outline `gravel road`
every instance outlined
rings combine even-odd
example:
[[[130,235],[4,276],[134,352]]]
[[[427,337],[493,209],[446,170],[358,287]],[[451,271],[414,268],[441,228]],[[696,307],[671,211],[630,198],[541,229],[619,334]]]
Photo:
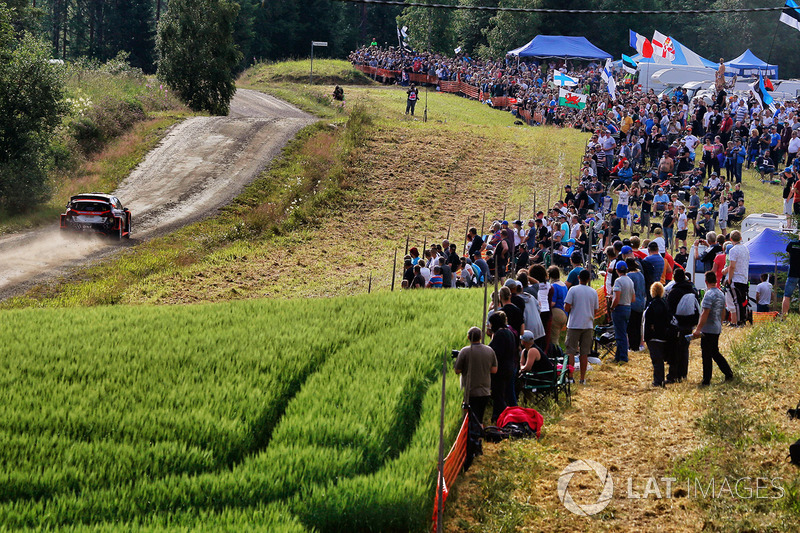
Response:
[[[229,117],[194,117],[174,126],[161,142],[113,193],[131,210],[133,218],[131,245],[152,238],[211,215],[238,195],[303,127],[314,122],[315,118],[280,100],[259,92],[239,89],[231,103]],[[81,235],[61,235],[56,219],[52,226],[0,237],[0,300],[19,294],[36,284],[67,274],[75,268],[106,257],[125,245],[106,238]]]

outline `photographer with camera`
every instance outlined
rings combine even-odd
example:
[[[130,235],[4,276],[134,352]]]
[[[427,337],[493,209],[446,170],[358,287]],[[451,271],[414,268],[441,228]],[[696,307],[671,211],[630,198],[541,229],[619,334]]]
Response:
[[[462,387],[464,391],[464,407],[469,406],[482,423],[488,401],[491,396],[491,375],[497,373],[498,365],[494,350],[481,342],[482,333],[479,327],[471,327],[468,332],[469,345],[454,353],[455,358],[454,369],[456,374],[462,375]]]

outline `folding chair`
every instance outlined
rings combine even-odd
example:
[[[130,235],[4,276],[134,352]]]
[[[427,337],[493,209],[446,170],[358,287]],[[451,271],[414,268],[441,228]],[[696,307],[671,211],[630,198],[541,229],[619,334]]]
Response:
[[[524,399],[529,399],[533,403],[538,403],[539,400],[553,396],[553,400],[558,403],[560,393],[564,392],[564,396],[567,403],[571,403],[571,383],[569,377],[569,366],[570,362],[568,356],[559,347],[560,355],[557,357],[551,357],[550,359],[554,369],[537,373],[530,372],[524,373],[519,376]],[[561,368],[557,368],[560,364]]]

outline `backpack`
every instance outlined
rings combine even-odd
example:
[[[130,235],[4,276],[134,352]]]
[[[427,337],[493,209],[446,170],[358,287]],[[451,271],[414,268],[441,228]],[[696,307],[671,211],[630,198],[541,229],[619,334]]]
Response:
[[[698,324],[701,311],[700,305],[694,292],[688,292],[682,296],[677,306],[671,322],[673,326],[675,326],[682,330],[687,330],[693,328]]]

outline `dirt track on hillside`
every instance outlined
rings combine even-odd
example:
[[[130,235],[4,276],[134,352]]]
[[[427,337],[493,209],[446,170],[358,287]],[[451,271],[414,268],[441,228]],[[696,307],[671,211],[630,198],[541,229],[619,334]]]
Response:
[[[284,102],[259,92],[239,89],[233,99],[228,117],[193,117],[173,127],[161,142],[114,192],[133,215],[131,245],[152,238],[211,215],[241,192],[280,151],[283,146],[303,127],[313,122],[315,118]],[[52,226],[7,236],[0,237],[0,301],[20,293],[37,283],[66,274],[76,267],[102,258],[124,246],[107,238],[78,235],[61,235],[57,219]]]

